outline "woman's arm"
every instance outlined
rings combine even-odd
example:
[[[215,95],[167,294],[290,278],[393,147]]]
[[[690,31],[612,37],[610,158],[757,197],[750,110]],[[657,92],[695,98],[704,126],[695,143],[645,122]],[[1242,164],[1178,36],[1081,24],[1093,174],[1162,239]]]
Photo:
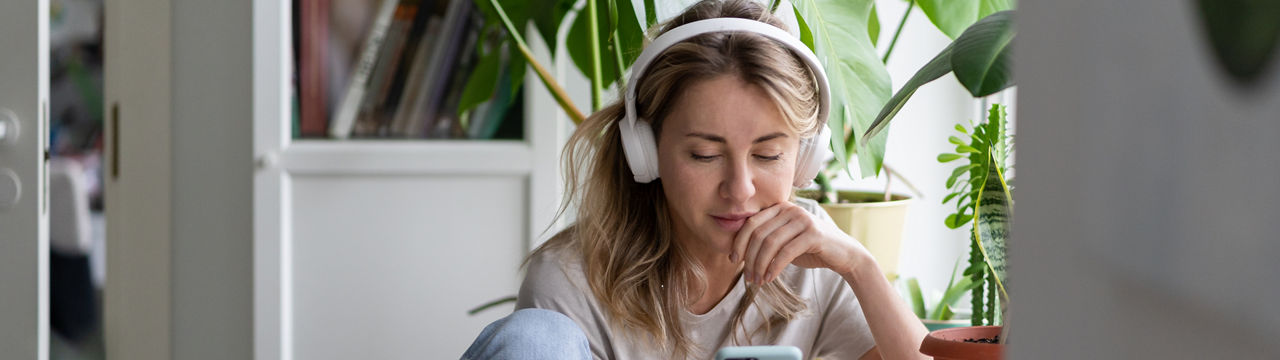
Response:
[[[876,262],[867,253],[865,258],[856,261],[852,269],[840,273],[856,295],[877,345],[862,359],[916,359],[927,358],[919,352],[919,347],[927,334],[927,330],[888,282]]]

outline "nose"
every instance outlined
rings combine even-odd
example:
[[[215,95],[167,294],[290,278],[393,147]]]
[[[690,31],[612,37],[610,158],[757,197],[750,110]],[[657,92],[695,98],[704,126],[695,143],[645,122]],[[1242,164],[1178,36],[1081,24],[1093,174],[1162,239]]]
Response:
[[[720,187],[720,195],[724,198],[736,202],[744,202],[752,197],[756,190],[752,171],[747,161],[743,160],[729,162],[731,164],[725,169],[726,173],[726,177],[722,180]]]

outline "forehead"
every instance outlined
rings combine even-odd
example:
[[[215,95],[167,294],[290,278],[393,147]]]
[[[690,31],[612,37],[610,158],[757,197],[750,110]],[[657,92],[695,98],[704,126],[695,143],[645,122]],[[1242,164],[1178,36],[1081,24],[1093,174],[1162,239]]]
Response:
[[[744,82],[736,76],[725,75],[694,83],[685,89],[664,121],[662,132],[673,131],[681,135],[690,131],[717,133],[730,139],[736,136],[747,137],[757,136],[764,133],[781,132],[794,135],[778,108],[764,90],[758,86]]]

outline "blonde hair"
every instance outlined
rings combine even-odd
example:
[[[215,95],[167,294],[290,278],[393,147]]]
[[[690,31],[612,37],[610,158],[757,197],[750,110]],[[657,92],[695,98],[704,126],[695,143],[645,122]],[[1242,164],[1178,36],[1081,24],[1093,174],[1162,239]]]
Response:
[[[574,249],[582,258],[585,275],[592,292],[608,313],[609,321],[631,335],[648,335],[676,356],[686,356],[708,349],[694,349],[680,322],[680,312],[706,290],[705,272],[674,240],[670,215],[661,182],[636,183],[624,157],[617,125],[624,114],[622,102],[615,102],[588,117],[571,136],[563,151],[566,201],[556,217],[562,216],[570,204],[576,205],[577,221],[536,249],[531,257],[554,248]],[[656,136],[681,93],[692,84],[727,74],[761,88],[778,108],[793,132],[811,138],[824,125],[817,120],[819,102],[815,79],[807,66],[784,46],[760,35],[745,33],[711,33],[697,36],[668,48],[650,64],[646,74],[637,82],[636,107],[639,117],[650,120]],[[805,302],[778,280],[757,288],[750,287],[733,315],[733,329],[741,329],[748,340],[760,329],[772,337],[771,327],[790,320],[805,309]],[[682,14],[660,26],[660,33],[693,21],[718,17],[735,17],[757,20],[785,29],[783,23],[760,4],[749,0],[706,0],[692,6]],[[751,303],[764,302],[755,308],[769,321],[748,333],[742,318]]]

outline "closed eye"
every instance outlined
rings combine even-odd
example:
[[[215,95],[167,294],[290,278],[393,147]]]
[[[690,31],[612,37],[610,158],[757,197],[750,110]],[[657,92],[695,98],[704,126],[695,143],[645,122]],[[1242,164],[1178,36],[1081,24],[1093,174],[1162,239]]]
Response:
[[[701,155],[694,153],[690,155],[692,159],[702,162],[709,162],[719,157],[718,155]]]
[[[756,158],[761,160],[770,161],[776,161],[781,159],[782,155],[780,152],[779,154],[771,156],[757,155],[755,155]]]

